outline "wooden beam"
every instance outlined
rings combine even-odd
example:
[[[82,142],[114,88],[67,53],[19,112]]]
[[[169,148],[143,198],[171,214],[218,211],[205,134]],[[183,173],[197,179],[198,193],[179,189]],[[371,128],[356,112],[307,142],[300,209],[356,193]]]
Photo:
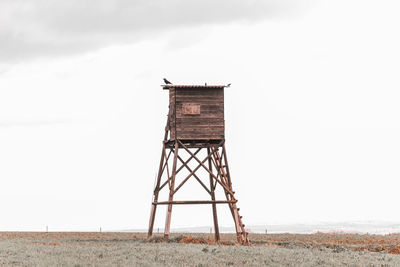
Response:
[[[190,162],[190,161],[193,157],[192,155],[189,159],[184,162],[182,166],[180,166],[180,169],[179,167],[176,173],[180,173],[178,172],[181,171],[188,162]],[[196,154],[199,153],[202,148],[198,148],[195,152],[194,155],[198,155]]]
[[[177,160],[179,146],[178,142],[176,142],[174,156],[172,173],[170,189],[169,196],[169,201],[167,202],[172,202],[173,200],[173,195],[175,179],[176,172]],[[164,238],[169,238],[170,232],[170,227],[172,208],[172,203],[169,203],[167,211],[166,220],[165,225]]]
[[[201,165],[197,166],[199,167],[194,170],[190,170],[192,169],[188,166],[187,167],[187,163],[183,165],[190,171],[190,174],[183,180],[179,186],[175,189],[174,194],[184,185],[191,176],[194,176],[196,179],[211,196],[211,192],[198,177],[195,173],[197,169],[201,167]],[[179,155],[178,154],[178,158],[183,164],[183,161]],[[209,157],[205,158],[208,159],[208,158]],[[204,162],[206,161],[204,160],[203,160]]]
[[[162,153],[161,156],[159,169],[158,173],[157,180],[154,190],[153,197],[153,202],[157,202],[158,200],[159,189],[161,177],[164,170],[163,165],[164,158],[165,152],[165,145],[163,141]],[[149,222],[148,237],[151,237],[152,235],[154,223],[154,221],[156,213],[156,205],[152,205]]]
[[[170,156],[172,152],[170,149],[170,152],[169,152],[167,157],[166,157],[164,165],[162,169],[161,173],[163,173],[166,166],[168,169],[168,161]],[[169,170],[167,170],[168,176],[169,178]],[[161,186],[160,190],[161,190],[164,185],[162,186]],[[168,180],[167,181],[168,183]]]
[[[217,242],[221,241],[220,240],[219,230],[217,214],[216,203],[212,203],[213,220],[214,224],[215,240]],[[211,197],[212,201],[215,201],[215,187],[212,176],[210,174],[209,181],[210,181]],[[213,171],[212,166],[212,158],[211,156],[208,160],[210,170]],[[207,148],[207,152],[209,156],[212,153],[210,148]]]
[[[200,161],[197,157],[194,157],[208,173],[210,173],[213,178],[217,180],[220,185],[228,192],[233,196],[233,193],[231,189],[229,188],[224,184],[220,181],[218,179],[204,164],[204,163]],[[177,140],[182,146],[189,154],[193,155],[193,153],[179,140]]]
[[[231,203],[235,203],[234,201],[220,200],[214,200],[216,201],[208,200],[192,200],[190,201],[168,201],[154,202],[151,204],[156,205],[164,205],[183,204],[222,204]]]

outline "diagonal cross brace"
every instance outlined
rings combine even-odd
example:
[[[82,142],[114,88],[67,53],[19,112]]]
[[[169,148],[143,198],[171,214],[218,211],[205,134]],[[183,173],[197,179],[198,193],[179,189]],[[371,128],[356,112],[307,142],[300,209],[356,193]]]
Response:
[[[175,189],[174,194],[184,185],[191,176],[194,176],[196,179],[211,196],[211,192],[198,177],[195,173],[201,166],[201,164],[200,164],[193,170],[188,166],[187,165],[188,162],[186,162],[185,164],[178,154],[178,158],[184,165],[190,172],[190,174],[181,182],[179,186]],[[211,157],[211,154],[210,154],[202,161],[203,163],[206,161]],[[191,158],[193,158],[192,156]]]
[[[167,173],[168,177],[167,180],[160,186],[159,190],[161,190],[167,183],[169,184],[171,177],[169,176],[169,172]],[[178,170],[177,168],[176,174],[177,174],[182,170],[184,166],[182,165]],[[192,155],[184,164],[186,163],[187,164],[193,157]],[[196,151],[195,151],[194,155],[195,155],[202,149],[200,148]],[[169,156],[170,155],[172,151],[173,153],[173,149],[171,148],[170,152]],[[167,170],[168,172],[168,169]]]
[[[184,164],[176,171],[176,174],[183,169],[184,166],[188,164],[188,162],[190,162],[194,157],[196,155],[199,153],[202,148],[198,148],[193,155],[195,155],[193,156],[189,156],[191,157],[184,162],[182,160],[180,161]]]
[[[204,166],[204,162],[202,162],[196,157],[194,157],[205,170],[224,188],[226,192],[228,192],[233,198],[234,196],[234,195],[231,189],[229,188],[224,184],[220,181],[219,180],[210,170],[205,164]],[[179,140],[177,140],[182,147],[191,155],[193,155],[193,153]],[[210,149],[213,150],[213,148]],[[211,155],[210,153],[209,157]]]

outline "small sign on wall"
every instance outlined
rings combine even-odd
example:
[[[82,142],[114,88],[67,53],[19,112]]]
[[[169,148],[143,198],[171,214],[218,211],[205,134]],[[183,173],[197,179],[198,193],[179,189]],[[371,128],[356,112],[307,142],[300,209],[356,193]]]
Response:
[[[182,106],[182,114],[189,115],[199,115],[200,113],[200,104],[194,104],[184,103]]]

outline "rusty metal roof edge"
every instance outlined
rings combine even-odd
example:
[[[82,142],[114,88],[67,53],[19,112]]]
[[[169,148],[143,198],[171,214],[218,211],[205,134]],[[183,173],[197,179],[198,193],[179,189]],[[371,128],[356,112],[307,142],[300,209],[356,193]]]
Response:
[[[179,88],[225,88],[230,86],[224,85],[160,85],[164,88],[162,89]]]

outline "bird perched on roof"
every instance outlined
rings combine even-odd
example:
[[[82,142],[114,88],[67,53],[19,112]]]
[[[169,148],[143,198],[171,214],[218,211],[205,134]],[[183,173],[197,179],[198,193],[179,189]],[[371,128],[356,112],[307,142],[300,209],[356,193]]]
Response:
[[[167,84],[173,84],[165,78],[163,78],[163,79],[166,85]]]
[[[228,83],[226,87],[230,87],[231,85],[231,83],[229,83],[229,85]]]

